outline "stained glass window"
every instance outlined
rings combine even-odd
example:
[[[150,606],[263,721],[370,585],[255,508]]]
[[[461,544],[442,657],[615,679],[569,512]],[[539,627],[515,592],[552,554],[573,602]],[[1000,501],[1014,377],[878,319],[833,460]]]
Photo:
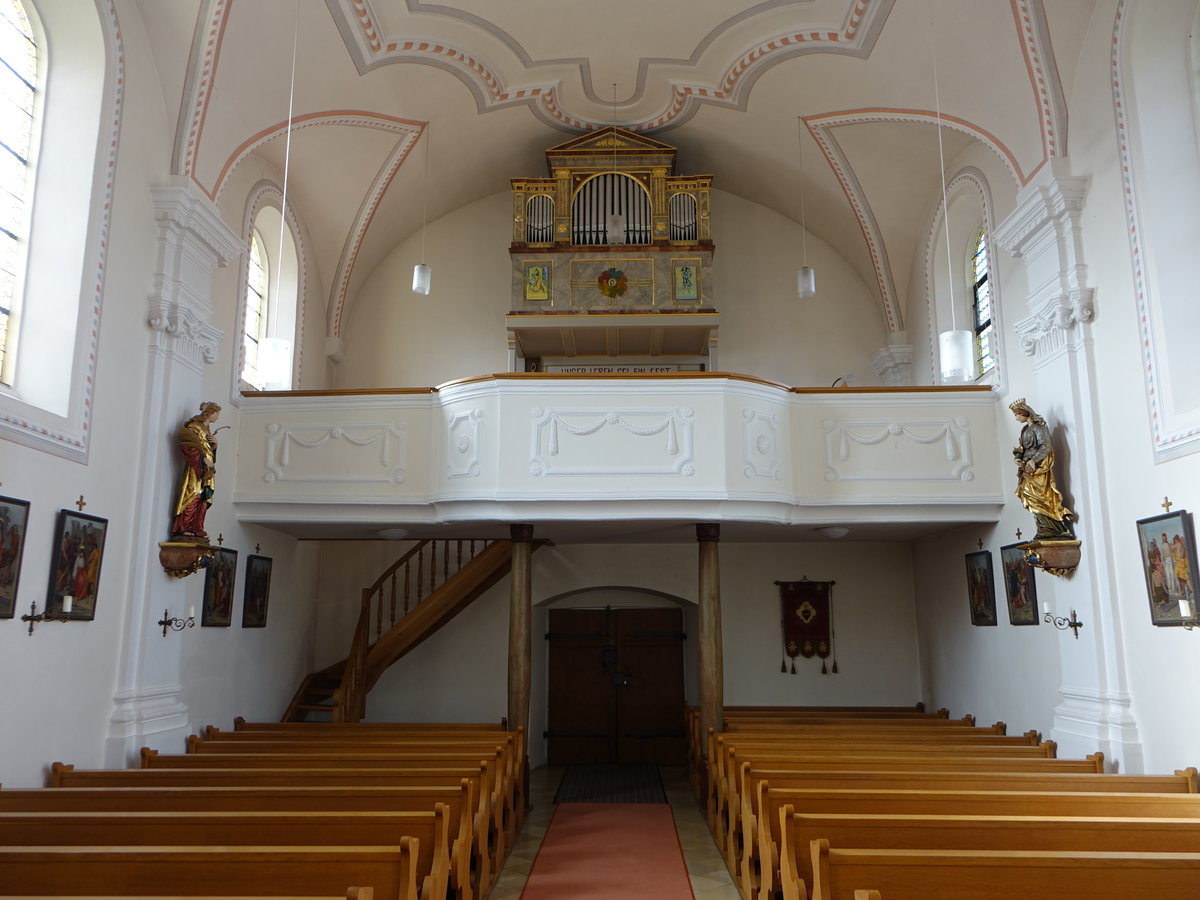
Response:
[[[996,366],[992,300],[990,281],[990,268],[986,236],[981,226],[975,241],[970,265],[973,288],[973,313],[979,374],[985,373]]]

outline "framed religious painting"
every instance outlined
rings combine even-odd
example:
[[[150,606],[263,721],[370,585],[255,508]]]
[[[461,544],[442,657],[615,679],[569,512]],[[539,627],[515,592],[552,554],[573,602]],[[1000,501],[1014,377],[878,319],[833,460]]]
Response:
[[[220,547],[214,549],[212,560],[206,569],[201,621],[201,627],[228,627],[231,623],[238,551]]]
[[[676,259],[672,261],[673,285],[673,300],[682,302],[698,300],[700,295],[699,281],[700,277],[700,258],[694,259]]]
[[[546,301],[550,299],[551,281],[551,266],[549,261],[525,261],[524,266],[524,300],[529,301]]]
[[[265,627],[270,589],[272,559],[263,556],[249,555],[246,563],[242,628],[256,628]]]
[[[108,521],[102,518],[62,508],[58,514],[53,544],[51,569],[45,613],[56,616],[65,615],[72,620],[90,621],[94,619],[99,581]]]
[[[976,626],[997,626],[997,615],[991,551],[982,550],[966,554],[966,565],[969,605],[972,624]]]
[[[1186,509],[1137,521],[1138,535],[1150,606],[1152,624],[1159,626],[1177,626],[1197,616],[1196,593],[1197,576],[1196,545],[1191,516]]]
[[[1038,625],[1038,618],[1035,575],[1035,569],[1027,560],[1025,551],[1021,549],[1022,544],[1011,544],[1000,548],[1002,571],[1010,623],[1015,626],[1022,625]]]
[[[0,496],[0,619],[13,619],[30,506],[28,501]]]

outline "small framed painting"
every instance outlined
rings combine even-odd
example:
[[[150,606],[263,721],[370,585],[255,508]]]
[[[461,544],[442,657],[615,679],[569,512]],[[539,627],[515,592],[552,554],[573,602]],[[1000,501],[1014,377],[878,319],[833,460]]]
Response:
[[[68,619],[88,621],[94,620],[98,586],[108,521],[102,518],[62,508],[58,514],[53,544],[54,548],[45,614],[59,616],[66,612]]]
[[[1177,626],[1196,617],[1196,593],[1197,575],[1196,546],[1191,516],[1186,509],[1137,521],[1138,534],[1150,605],[1152,625],[1160,626]]]
[[[1003,578],[1009,614],[1010,625],[1038,625],[1038,619],[1035,574],[1034,567],[1027,561],[1026,554],[1019,544],[1011,544],[1000,548]]]
[[[966,554],[966,565],[971,623],[976,626],[997,626],[996,600],[994,586],[992,556],[991,551],[984,550]]]
[[[529,301],[545,301],[550,299],[550,288],[551,270],[550,263],[546,261],[527,261],[524,265],[524,300]]]
[[[258,628],[265,627],[270,589],[272,559],[263,556],[251,555],[247,557],[245,577],[242,628]]]
[[[13,619],[30,506],[29,501],[0,496],[0,619]]]
[[[694,301],[699,298],[700,264],[700,259],[673,260],[674,301]]]
[[[228,627],[231,623],[238,551],[222,547],[214,549],[212,560],[206,569],[201,622],[201,627]]]

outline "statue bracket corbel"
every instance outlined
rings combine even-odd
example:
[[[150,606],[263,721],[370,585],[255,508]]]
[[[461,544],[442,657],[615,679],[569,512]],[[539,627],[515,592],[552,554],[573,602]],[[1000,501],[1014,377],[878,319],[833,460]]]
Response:
[[[165,572],[175,578],[182,579],[209,565],[214,557],[214,549],[205,538],[187,541],[171,541],[159,543],[159,560]]]
[[[1018,546],[1023,552],[1028,563],[1053,575],[1061,577],[1069,577],[1078,566],[1081,556],[1081,540],[1071,540],[1041,539],[1022,543]]]

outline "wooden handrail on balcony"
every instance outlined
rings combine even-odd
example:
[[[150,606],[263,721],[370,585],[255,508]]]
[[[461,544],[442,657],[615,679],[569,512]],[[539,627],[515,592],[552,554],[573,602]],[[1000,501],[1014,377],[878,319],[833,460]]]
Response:
[[[369,689],[367,677],[367,658],[371,646],[396,624],[493,542],[485,540],[421,540],[382,573],[371,586],[363,589],[361,609],[350,651],[343,670],[341,683],[333,693],[333,721],[357,722],[364,718],[366,694]],[[454,556],[453,572],[450,564]]]

